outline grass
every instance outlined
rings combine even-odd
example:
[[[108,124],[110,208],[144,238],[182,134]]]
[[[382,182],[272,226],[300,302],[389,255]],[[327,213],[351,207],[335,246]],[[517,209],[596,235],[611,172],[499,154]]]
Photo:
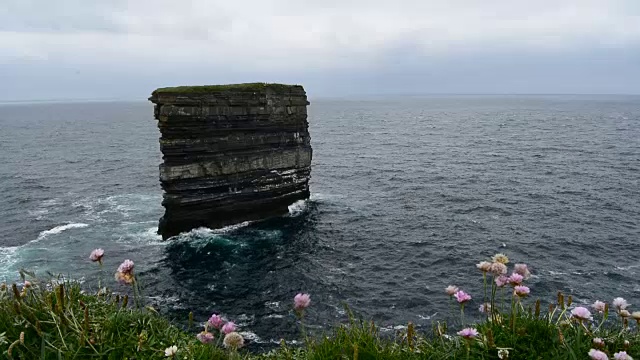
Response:
[[[488,273],[484,273],[484,291],[492,295],[486,298],[494,310],[485,314],[483,320],[469,326],[478,331],[477,335],[466,337],[456,334],[463,326],[436,322],[430,331],[419,333],[410,322],[404,330],[385,333],[371,321],[356,318],[347,307],[350,322],[338,326],[328,334],[316,334],[308,337],[303,325],[304,316],[300,316],[301,335],[305,340],[302,346],[293,346],[283,343],[271,352],[259,354],[225,349],[220,343],[221,336],[218,332],[214,343],[204,344],[195,339],[199,329],[188,331],[174,325],[160,315],[153,308],[138,304],[140,299],[132,299],[112,293],[104,288],[97,293],[85,293],[78,283],[58,278],[42,282],[30,277],[28,286],[24,279],[29,274],[23,273],[23,283],[0,284],[0,358],[13,359],[166,359],[165,348],[174,345],[179,349],[174,359],[253,359],[258,360],[291,359],[498,359],[500,351],[503,359],[554,359],[565,360],[588,359],[589,350],[596,349],[604,352],[609,360],[616,354],[624,350],[631,356],[640,357],[640,342],[639,327],[631,317],[622,317],[620,311],[610,311],[607,306],[603,312],[594,312],[592,320],[581,320],[572,314],[577,308],[569,295],[566,299],[561,293],[553,302],[544,304],[539,300],[534,301],[525,296],[510,295],[511,299],[500,307],[496,294],[499,288],[494,281],[487,282]],[[460,306],[460,323],[464,323],[464,307]],[[455,307],[457,294],[449,299]],[[603,342],[599,345],[593,341],[599,337]]]
[[[165,93],[169,94],[190,93],[190,94],[197,93],[226,92],[224,91],[260,91],[269,88],[278,91],[287,90],[296,85],[291,85],[272,83],[262,83],[259,82],[255,83],[245,83],[237,84],[215,85],[191,86],[165,87],[156,89],[153,93],[153,95]]]

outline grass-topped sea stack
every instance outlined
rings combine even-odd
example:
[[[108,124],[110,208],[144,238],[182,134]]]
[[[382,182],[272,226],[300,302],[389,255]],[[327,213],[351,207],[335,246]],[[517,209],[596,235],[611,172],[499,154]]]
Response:
[[[289,206],[296,201],[309,197],[309,182],[312,152],[307,119],[307,96],[302,86],[276,84],[252,83],[248,84],[174,87],[156,89],[148,100],[156,104],[154,113],[161,133],[160,144],[164,162],[160,166],[160,181],[165,192],[163,203],[166,211],[159,224],[159,232],[164,239],[198,227],[217,228],[245,221],[256,220],[286,214]]]

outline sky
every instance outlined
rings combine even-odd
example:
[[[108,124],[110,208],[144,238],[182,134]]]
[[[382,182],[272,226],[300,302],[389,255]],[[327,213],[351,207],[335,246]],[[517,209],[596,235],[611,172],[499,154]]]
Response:
[[[275,82],[303,84],[310,97],[333,97],[384,94],[517,94],[521,93],[620,94],[640,94],[640,0],[277,0],[128,0],[2,0],[0,7],[0,101],[63,99],[100,99],[145,100],[156,87],[247,82]]]

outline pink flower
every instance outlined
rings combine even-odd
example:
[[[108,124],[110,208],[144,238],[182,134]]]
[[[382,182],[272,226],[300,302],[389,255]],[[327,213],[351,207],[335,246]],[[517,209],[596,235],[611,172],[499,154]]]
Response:
[[[495,278],[495,282],[498,287],[503,287],[507,284],[508,280],[508,277],[504,276],[505,275],[501,275]]]
[[[120,272],[126,274],[131,273],[133,270],[134,266],[134,262],[128,259],[126,260],[124,260],[122,264],[118,267],[118,272]]]
[[[214,336],[212,333],[205,331],[202,332],[196,335],[196,337],[201,343],[206,344],[210,343],[214,340]]]
[[[609,360],[607,355],[603,352],[595,349],[590,349],[588,353],[588,354],[592,360]]]
[[[515,264],[514,268],[514,272],[520,275],[522,275],[525,280],[529,278],[531,275],[531,274],[526,264]]]
[[[455,293],[454,296],[458,302],[458,303],[462,304],[466,302],[471,300],[472,298],[470,295],[461,290]]]
[[[215,314],[214,314],[209,318],[208,323],[208,324],[215,328],[219,330],[224,324],[225,321],[219,315]]]
[[[236,326],[235,323],[231,322],[227,322],[222,328],[221,330],[224,334],[228,334],[235,331],[236,330]]]
[[[494,262],[491,266],[491,271],[495,276],[502,275],[507,273],[507,267],[504,263],[498,262]]]
[[[452,296],[459,290],[458,287],[457,287],[453,285],[449,285],[445,290],[448,295],[451,296]]]
[[[620,297],[613,299],[613,304],[615,308],[616,308],[618,312],[621,310],[625,310],[629,305],[625,299],[621,297]]]
[[[587,308],[583,307],[577,307],[572,310],[571,311],[572,316],[580,320],[588,320],[591,318],[591,314],[589,310]]]
[[[302,310],[306,308],[310,305],[311,299],[310,301],[310,296],[309,294],[299,293],[294,298],[294,306],[295,310]]]
[[[521,285],[519,286],[515,286],[514,288],[514,292],[516,296],[523,297],[528,296],[530,292],[530,290],[527,286],[523,286]]]
[[[595,347],[603,348],[605,346],[605,342],[600,338],[594,338],[592,341]]]
[[[100,248],[96,249],[94,249],[90,254],[90,260],[94,262],[101,262],[101,260],[104,255],[104,250]]]
[[[32,284],[29,280],[25,280],[24,282],[24,286],[25,288],[29,288],[33,285]]]
[[[624,351],[621,351],[614,354],[614,359],[617,360],[633,360],[633,358]]]
[[[519,285],[521,284],[523,280],[523,276],[515,272],[511,274],[507,280],[510,284],[514,286]]]
[[[477,337],[479,333],[478,332],[476,329],[472,328],[466,328],[456,333],[458,334],[458,335],[467,339],[471,339]]]
[[[599,301],[595,301],[592,306],[594,310],[600,313],[603,313],[605,310],[606,305],[604,302],[597,300]]]

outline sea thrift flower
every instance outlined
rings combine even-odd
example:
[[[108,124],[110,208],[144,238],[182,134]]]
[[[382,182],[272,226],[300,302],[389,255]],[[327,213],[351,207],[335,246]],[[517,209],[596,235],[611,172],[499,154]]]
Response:
[[[165,356],[168,357],[174,357],[176,354],[178,350],[176,344],[165,349]]]
[[[483,272],[489,272],[491,269],[491,263],[486,261],[479,262],[481,263],[476,264],[476,267]]]
[[[232,332],[227,334],[224,338],[223,343],[226,348],[237,349],[243,346],[244,345],[244,341],[243,336],[236,332]]]
[[[505,264],[498,262],[494,262],[491,266],[491,273],[495,275],[496,276],[502,275],[507,273],[507,268]]]
[[[219,315],[215,314],[214,314],[209,318],[208,323],[210,325],[216,329],[220,329],[224,324],[225,321]]]
[[[587,320],[591,318],[591,314],[587,308],[583,307],[577,307],[572,310],[571,309],[572,316],[580,320]]]
[[[509,355],[509,353],[507,349],[501,349],[498,351],[498,355],[499,359],[508,359]]]
[[[626,300],[624,298],[618,297],[613,300],[613,304],[615,308],[616,308],[618,312],[627,308],[630,304],[628,304]]]
[[[133,270],[134,266],[134,262],[128,259],[126,260],[124,260],[123,263],[120,264],[118,268],[118,272],[127,273],[131,273]]]
[[[590,349],[588,353],[588,354],[592,360],[609,360],[607,354],[601,351],[594,349]]]
[[[100,248],[94,250],[90,253],[90,257],[89,257],[91,261],[96,262],[96,261],[102,263],[101,261],[103,256],[104,256],[104,250]]]
[[[620,310],[619,315],[624,318],[626,318],[632,315],[630,313],[628,310]]]
[[[29,288],[33,285],[32,284],[29,280],[25,280],[24,283],[24,288]]]
[[[466,302],[471,300],[472,298],[470,295],[461,290],[455,293],[454,296],[458,302],[458,303],[462,304]]]
[[[599,301],[595,301],[592,306],[594,310],[600,313],[603,313],[605,310],[606,305],[604,302],[597,300]]]
[[[236,330],[236,326],[234,322],[228,322],[222,327],[221,331],[225,334],[228,334],[235,331]]]
[[[206,331],[204,331],[200,333],[195,337],[202,343],[205,344],[211,343],[214,339],[214,335],[211,333]]]
[[[633,360],[633,358],[624,351],[621,351],[614,354],[614,359],[617,360]]]
[[[498,287],[503,287],[507,284],[508,280],[507,276],[501,275],[495,278],[495,282]]]
[[[495,254],[492,258],[492,260],[494,263],[498,263],[507,264],[509,261],[508,257],[505,254],[501,253],[497,253],[499,254]]]
[[[528,296],[530,292],[530,290],[527,286],[523,286],[521,285],[519,286],[515,286],[514,288],[514,292],[516,296],[523,297]]]
[[[507,280],[510,284],[514,286],[519,285],[521,284],[523,280],[523,276],[515,272],[511,274]]]
[[[472,328],[466,328],[456,333],[458,334],[458,335],[467,339],[475,338],[478,334],[478,332],[476,329]]]
[[[594,338],[592,341],[595,347],[603,348],[605,346],[605,342],[600,338]]]
[[[635,311],[631,313],[631,317],[637,321],[640,321],[640,311]]]
[[[309,294],[299,293],[294,298],[294,308],[299,311],[304,309],[308,307],[310,305],[311,299],[310,301],[310,296]]]
[[[522,275],[525,280],[529,278],[531,275],[531,274],[526,264],[515,264],[514,268],[514,272],[518,274]]]
[[[452,296],[459,290],[458,287],[457,287],[453,285],[449,285],[445,290],[448,295],[451,296]]]
[[[484,303],[479,306],[479,311],[486,314],[491,312],[491,304],[489,303]]]

